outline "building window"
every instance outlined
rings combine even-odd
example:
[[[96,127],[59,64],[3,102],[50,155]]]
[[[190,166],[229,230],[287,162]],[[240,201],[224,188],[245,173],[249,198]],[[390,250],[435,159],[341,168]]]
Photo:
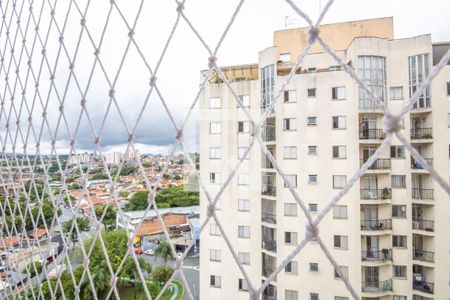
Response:
[[[447,82],[447,96],[450,96],[450,82]]]
[[[290,261],[285,267],[285,273],[292,274],[298,274],[298,263],[295,261]]]
[[[295,203],[285,203],[284,206],[284,215],[287,216],[297,216],[297,204]]]
[[[315,117],[308,117],[307,120],[307,125],[309,126],[313,126],[317,125],[317,118]]]
[[[220,230],[217,224],[211,223],[210,226],[210,235],[215,236],[219,236],[221,235]]]
[[[401,218],[406,218],[406,205],[392,205],[392,217]]]
[[[407,246],[407,236],[405,235],[393,235],[392,239],[393,243],[393,247],[400,248],[406,248]]]
[[[318,272],[318,268],[319,264],[317,263],[309,263],[309,271],[314,272]]]
[[[403,98],[403,87],[399,86],[400,87],[390,87],[390,99],[393,100],[402,100]]]
[[[317,71],[318,70],[314,67],[309,67],[311,68],[307,68],[307,71],[310,73],[316,73]]]
[[[425,79],[429,74],[429,54],[420,54],[422,55],[410,56],[408,60],[409,64],[409,97],[411,98],[416,91],[420,87],[421,87]],[[426,108],[431,107],[430,88],[431,87],[427,87],[424,92],[420,96],[416,102],[413,107],[416,108]]]
[[[284,102],[296,102],[296,90],[285,90],[284,93]]]
[[[248,199],[238,199],[238,210],[242,212],[246,212],[250,211],[250,200]]]
[[[284,127],[283,127],[285,131],[293,131],[297,130],[296,121],[296,119],[294,118],[284,118]]]
[[[210,275],[210,286],[213,287],[220,288],[221,286],[221,276],[214,275]]]
[[[261,85],[261,108],[265,110],[266,108],[270,106],[273,99],[274,88],[275,82],[275,65],[272,64],[265,67],[261,69],[261,77],[260,75],[261,81],[260,79]]]
[[[333,207],[333,218],[336,219],[347,219],[347,206],[341,205],[337,205]]]
[[[220,134],[221,132],[221,122],[210,122],[210,134]]]
[[[238,124],[238,133],[249,133],[250,131],[250,122],[248,121],[239,121]]]
[[[339,268],[343,278],[348,279],[348,267],[346,266],[339,266]],[[336,270],[335,268],[334,275],[335,279],[340,279],[341,277]]]
[[[296,159],[297,157],[297,147],[295,146],[285,146],[284,149],[284,159]]]
[[[386,61],[385,57],[373,56],[358,56],[358,76],[366,85],[370,89],[374,95],[382,101],[386,101]],[[372,109],[377,107],[376,102],[369,97],[362,87],[359,87],[359,108],[368,109]]]
[[[343,189],[347,183],[347,176],[345,175],[333,175],[333,188],[336,189]]]
[[[238,147],[238,159],[240,159],[244,158],[244,156],[248,148],[249,147]],[[245,159],[249,159],[249,155],[251,154],[247,154],[247,157],[246,155]]]
[[[291,60],[291,54],[289,53],[281,53],[279,56],[279,61],[284,63],[285,62],[290,62]]]
[[[239,173],[238,176],[238,185],[243,185],[248,186],[249,184],[249,173]]]
[[[296,300],[300,299],[298,297],[298,291],[290,290],[285,290],[285,300]]]
[[[209,158],[212,159],[220,159],[221,157],[221,148],[219,147],[210,147],[209,150]]]
[[[291,185],[291,187],[296,188],[297,186],[297,175],[296,175],[289,174],[285,175],[285,178],[286,182],[284,182],[284,187],[288,187],[287,183],[288,181]]]
[[[348,238],[347,236],[335,235],[334,236],[334,247],[338,249],[348,249]]]
[[[448,115],[448,126],[450,129],[450,112]]]
[[[312,184],[316,184],[318,180],[317,175],[313,174],[309,174],[311,175],[308,175],[308,183]]]
[[[309,212],[316,213],[318,212],[318,204],[313,203],[309,203],[311,204],[308,204],[308,208]]]
[[[210,184],[220,184],[220,173],[215,172],[211,172],[210,175]]]
[[[250,263],[250,253],[246,252],[238,252],[238,259],[241,264],[245,265],[249,265]]]
[[[336,159],[345,159],[346,157],[346,146],[344,145],[340,145],[336,146],[332,146],[332,157]]]
[[[210,109],[214,109],[221,108],[221,98],[215,97],[209,99],[209,107]]]
[[[239,279],[238,281],[238,285],[239,291],[248,291],[248,287],[247,283],[245,279]]]
[[[239,95],[238,97],[243,107],[250,107],[250,99],[248,95]]]
[[[319,294],[317,293],[310,293],[310,300],[319,300]]]
[[[334,300],[349,300],[349,298],[348,297],[336,296],[335,295]]]
[[[308,155],[316,155],[317,153],[317,146],[308,146]]]
[[[344,87],[332,87],[332,100],[345,100],[346,98],[346,88]]]
[[[219,250],[214,249],[210,249],[210,261],[219,262],[221,261],[221,251]]]
[[[298,236],[297,232],[285,232],[285,244],[290,245],[297,245],[298,243]]]
[[[311,89],[307,89],[307,97],[312,98],[312,97],[316,97],[316,88],[309,88]]]
[[[346,117],[344,116],[333,116],[332,119],[332,128],[335,129],[345,129],[346,127]]]
[[[391,187],[394,188],[406,188],[406,175],[391,175]]]
[[[393,268],[393,277],[400,278],[406,278],[407,276],[407,266],[394,265]]]
[[[241,238],[250,238],[250,227],[248,226],[238,226],[238,237]]]
[[[391,146],[391,158],[405,158],[405,153],[404,146],[401,146],[397,145],[395,146]]]
[[[334,66],[329,66],[329,71],[338,71],[342,70],[342,67],[340,65],[336,65]]]
[[[393,300],[407,300],[407,296],[399,295],[394,295],[393,298]]]

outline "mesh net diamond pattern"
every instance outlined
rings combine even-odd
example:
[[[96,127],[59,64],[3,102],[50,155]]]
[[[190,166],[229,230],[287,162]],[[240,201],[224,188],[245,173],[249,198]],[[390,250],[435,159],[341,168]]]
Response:
[[[147,274],[133,249],[134,238],[150,210],[154,209],[173,254],[176,258],[174,265],[175,271],[155,299],[160,299],[178,273],[189,298],[194,299],[182,269],[183,262],[193,243],[189,245],[181,257],[176,256],[175,248],[155,202],[156,188],[167,171],[168,165],[164,165],[156,182],[151,185],[138,156],[134,161],[149,193],[144,217],[131,233],[126,227],[128,249],[124,257],[118,257],[106,249],[102,223],[110,206],[115,206],[119,215],[124,216],[116,192],[120,171],[127,166],[123,160],[113,173],[104,159],[101,140],[107,126],[106,121],[114,113],[127,139],[126,153],[135,153],[136,132],[149,106],[156,105],[149,100],[154,95],[176,132],[176,143],[169,152],[169,161],[179,149],[183,152],[190,167],[209,203],[206,211],[202,212],[207,217],[201,225],[201,232],[213,218],[248,285],[251,299],[258,299],[264,290],[309,241],[315,240],[340,276],[342,272],[319,235],[319,223],[390,144],[394,134],[449,195],[450,187],[416,150],[400,132],[399,120],[410,111],[420,96],[450,59],[450,52],[446,53],[415,93],[398,114],[392,113],[320,37],[320,24],[334,1],[328,1],[315,22],[291,0],[285,1],[310,27],[306,49],[302,51],[260,120],[254,120],[217,64],[218,52],[245,1],[239,1],[224,30],[219,35],[219,42],[213,47],[207,44],[185,11],[186,1],[173,1],[173,24],[158,57],[147,57],[135,35],[142,14],[151,9],[158,9],[156,3],[149,4],[142,0],[132,13],[125,9],[126,1],[109,0],[101,16],[95,16],[91,8],[91,0],[47,1],[0,1],[2,18],[0,30],[0,91],[1,109],[0,114],[1,182],[4,199],[0,206],[3,249],[14,243],[15,238],[22,237],[25,244],[9,263],[17,268],[20,261],[27,261],[27,249],[38,228],[44,228],[51,237],[67,220],[71,220],[69,231],[79,236],[82,232],[76,213],[80,207],[72,203],[68,187],[73,171],[81,176],[81,190],[90,206],[86,212],[96,230],[89,245],[79,247],[82,268],[76,270],[69,252],[71,245],[67,239],[63,239],[64,249],[57,259],[67,267],[64,280],[59,272],[53,281],[47,280],[54,266],[31,264],[26,267],[22,286],[4,284],[0,298],[67,299],[67,285],[61,281],[70,281],[73,298],[78,299],[82,285],[97,300],[99,277],[109,282],[102,298],[120,298],[117,284],[121,279],[121,271],[131,263],[136,271],[136,278],[145,283]],[[319,43],[384,111],[386,139],[339,193],[335,195],[317,217],[313,218],[300,197],[261,139],[260,133],[265,118],[272,110],[314,43]],[[243,268],[215,210],[217,202],[251,149],[259,145],[285,183],[303,212],[307,221],[304,238],[290,254],[282,260],[275,270],[261,286]],[[184,130],[212,71],[216,72],[230,91],[239,106],[253,125],[250,143],[245,153],[238,161],[222,185],[218,193],[214,195],[209,192],[196,169],[183,138]],[[178,125],[158,84],[158,72],[175,33],[182,23],[187,26],[207,52],[208,72],[204,78],[184,120]],[[127,71],[127,58],[131,55],[138,57],[147,75],[148,86],[143,103],[138,104],[138,113],[131,124],[126,122],[125,108],[120,106],[118,99],[123,96],[116,91]],[[106,173],[110,196],[101,212],[94,209],[88,189],[88,177],[95,169],[94,159],[100,161]],[[92,91],[100,80],[107,88],[108,101],[99,126],[92,119]],[[94,138],[91,143],[95,153],[87,163],[79,161],[76,147],[82,127],[87,127]],[[56,146],[62,134],[68,142],[70,152],[77,160],[72,170],[61,159]],[[90,264],[91,255],[96,247],[100,248],[108,272],[102,273]],[[111,34],[111,27],[118,28],[117,49],[103,48],[105,39]],[[61,185],[59,192],[53,194],[50,182],[54,169],[58,174],[57,179]],[[356,300],[360,297],[349,280],[341,276],[348,290]],[[101,54],[114,50],[118,62],[105,61]],[[57,211],[62,203],[67,203],[70,214],[64,219]],[[80,109],[75,111],[66,108],[73,99],[78,99]],[[37,243],[38,252],[44,257],[52,250]],[[91,51],[90,59],[80,61],[80,51]],[[50,145],[50,154],[44,154],[41,149],[46,142]],[[148,299],[152,298],[148,286],[143,284],[144,292]],[[90,18],[102,19],[95,26],[90,23]],[[156,61],[153,67],[149,59]],[[44,136],[51,138],[44,142]]]

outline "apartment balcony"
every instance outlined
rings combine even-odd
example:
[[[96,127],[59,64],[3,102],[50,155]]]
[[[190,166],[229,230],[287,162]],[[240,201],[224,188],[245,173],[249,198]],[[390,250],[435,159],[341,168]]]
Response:
[[[424,170],[424,167],[418,162],[413,159],[411,159],[411,169],[416,170]],[[433,159],[431,158],[425,158],[425,162],[426,161],[428,165],[433,166]]]
[[[418,219],[414,219],[412,222],[412,229],[417,230],[429,232],[434,232],[434,221],[432,220]]]
[[[379,105],[378,102],[371,100],[359,100],[358,106],[360,110],[370,110],[372,111],[377,110],[381,112],[379,113],[382,113],[382,109]]]
[[[262,140],[265,142],[275,142],[276,140],[276,129],[274,125],[264,125],[262,129]]]
[[[412,197],[413,199],[426,200],[433,200],[434,198],[434,190],[432,189],[413,188],[412,188]]]
[[[364,129],[359,131],[359,139],[362,140],[382,140],[386,138],[386,136],[385,132],[381,129]]]
[[[363,200],[383,200],[392,199],[392,189],[390,188],[385,188],[381,189],[360,189],[360,198]]]
[[[269,169],[274,169],[274,167],[271,161],[267,158],[263,158],[262,161],[262,168]]]
[[[433,263],[434,261],[434,252],[428,251],[419,250],[415,249],[417,250],[413,250],[413,259],[416,260],[420,261]]]
[[[413,296],[412,300],[434,300],[434,298],[424,297],[419,295],[413,294]]]
[[[261,221],[267,223],[274,224],[278,223],[276,221],[276,214],[272,212],[266,212],[262,211],[261,216]]]
[[[413,290],[414,290],[429,294],[433,294],[434,292],[434,283],[432,282],[417,281],[413,281]]]
[[[276,253],[277,251],[277,242],[274,240],[262,240],[262,248],[268,251],[270,251]]]
[[[263,195],[272,196],[276,196],[276,187],[275,185],[267,184],[262,184],[261,189],[261,194]]]
[[[369,166],[368,170],[390,170],[391,166],[391,159],[389,158],[379,158],[373,162],[371,166]],[[368,160],[360,160],[360,166],[361,166]]]
[[[361,220],[361,230],[368,231],[378,231],[391,230],[392,228],[392,220],[390,219],[383,219],[381,220]]]
[[[381,262],[392,261],[392,250],[390,249],[380,249],[382,250],[374,251],[370,251],[372,250],[366,251],[362,251],[361,254],[361,258],[363,262]]]
[[[432,128],[414,128],[412,129],[411,130],[411,136],[410,134],[411,139],[432,139]]]
[[[375,293],[392,292],[393,288],[392,279],[386,279],[388,280],[373,282],[362,282],[362,292],[365,293]]]

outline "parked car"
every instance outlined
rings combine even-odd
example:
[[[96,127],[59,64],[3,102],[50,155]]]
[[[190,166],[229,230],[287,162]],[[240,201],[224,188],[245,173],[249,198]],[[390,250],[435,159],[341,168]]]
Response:
[[[148,249],[143,252],[147,255],[153,256],[154,254],[154,249]]]
[[[134,250],[135,254],[136,254],[140,255],[144,253],[142,249],[141,248],[137,248]]]

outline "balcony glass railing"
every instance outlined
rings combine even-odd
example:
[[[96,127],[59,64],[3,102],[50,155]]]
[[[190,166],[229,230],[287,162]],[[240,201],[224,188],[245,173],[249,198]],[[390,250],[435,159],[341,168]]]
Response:
[[[381,129],[361,129],[359,133],[359,139],[364,140],[381,140],[386,138],[386,136],[385,132]]]
[[[262,140],[266,142],[271,142],[276,141],[276,133],[275,126],[271,125],[264,125],[262,129]]]
[[[383,292],[392,291],[393,287],[392,286],[392,281],[393,280],[389,279],[388,280],[380,281],[376,281],[362,282],[362,291],[366,293],[376,293]]]
[[[412,229],[421,230],[430,232],[434,232],[434,222],[433,220],[417,219],[413,219],[412,224]]]
[[[414,128],[412,129],[411,130],[411,139],[432,139],[432,128]]]
[[[424,169],[422,165],[418,162],[413,159],[411,159],[411,169]],[[426,161],[428,165],[433,166],[433,159],[431,158],[425,158],[425,162]]]
[[[272,274],[275,269],[275,267],[271,268],[272,267],[264,267],[263,265],[262,272],[262,276],[268,277]]]
[[[365,99],[361,99],[360,101],[359,99],[359,109],[378,109],[382,108],[378,105],[378,103],[372,100]]]
[[[434,252],[419,250],[415,249],[417,250],[413,250],[413,259],[416,260],[427,262],[434,262]]]
[[[392,192],[391,188],[385,188],[383,189],[361,189],[360,191],[360,195],[361,199],[366,200],[378,200],[391,199],[392,197]]]
[[[361,220],[361,230],[376,231],[380,231],[385,230],[392,229],[392,220],[390,219],[383,219],[381,220]]]
[[[375,161],[368,169],[369,170],[386,170],[391,168],[391,159],[389,158],[380,158],[376,160]],[[362,166],[367,160],[367,159],[365,160],[360,160],[360,166]]]
[[[412,188],[412,198],[415,199],[421,199],[430,200],[434,199],[434,190],[432,189],[426,189],[416,188]]]
[[[413,290],[415,290],[430,294],[433,294],[434,292],[434,283],[430,282],[425,282],[413,281]]]
[[[277,242],[274,240],[262,240],[262,248],[269,251],[274,252],[276,253],[277,249]]]
[[[261,194],[266,195],[272,196],[276,196],[276,187],[275,185],[267,184],[262,184]]]
[[[274,224],[276,224],[276,214],[272,212],[266,212],[262,211],[261,217],[261,221],[264,222]]]
[[[382,249],[380,250],[376,250],[362,251],[362,261],[380,262],[387,261],[392,261],[392,250],[390,249]]]

